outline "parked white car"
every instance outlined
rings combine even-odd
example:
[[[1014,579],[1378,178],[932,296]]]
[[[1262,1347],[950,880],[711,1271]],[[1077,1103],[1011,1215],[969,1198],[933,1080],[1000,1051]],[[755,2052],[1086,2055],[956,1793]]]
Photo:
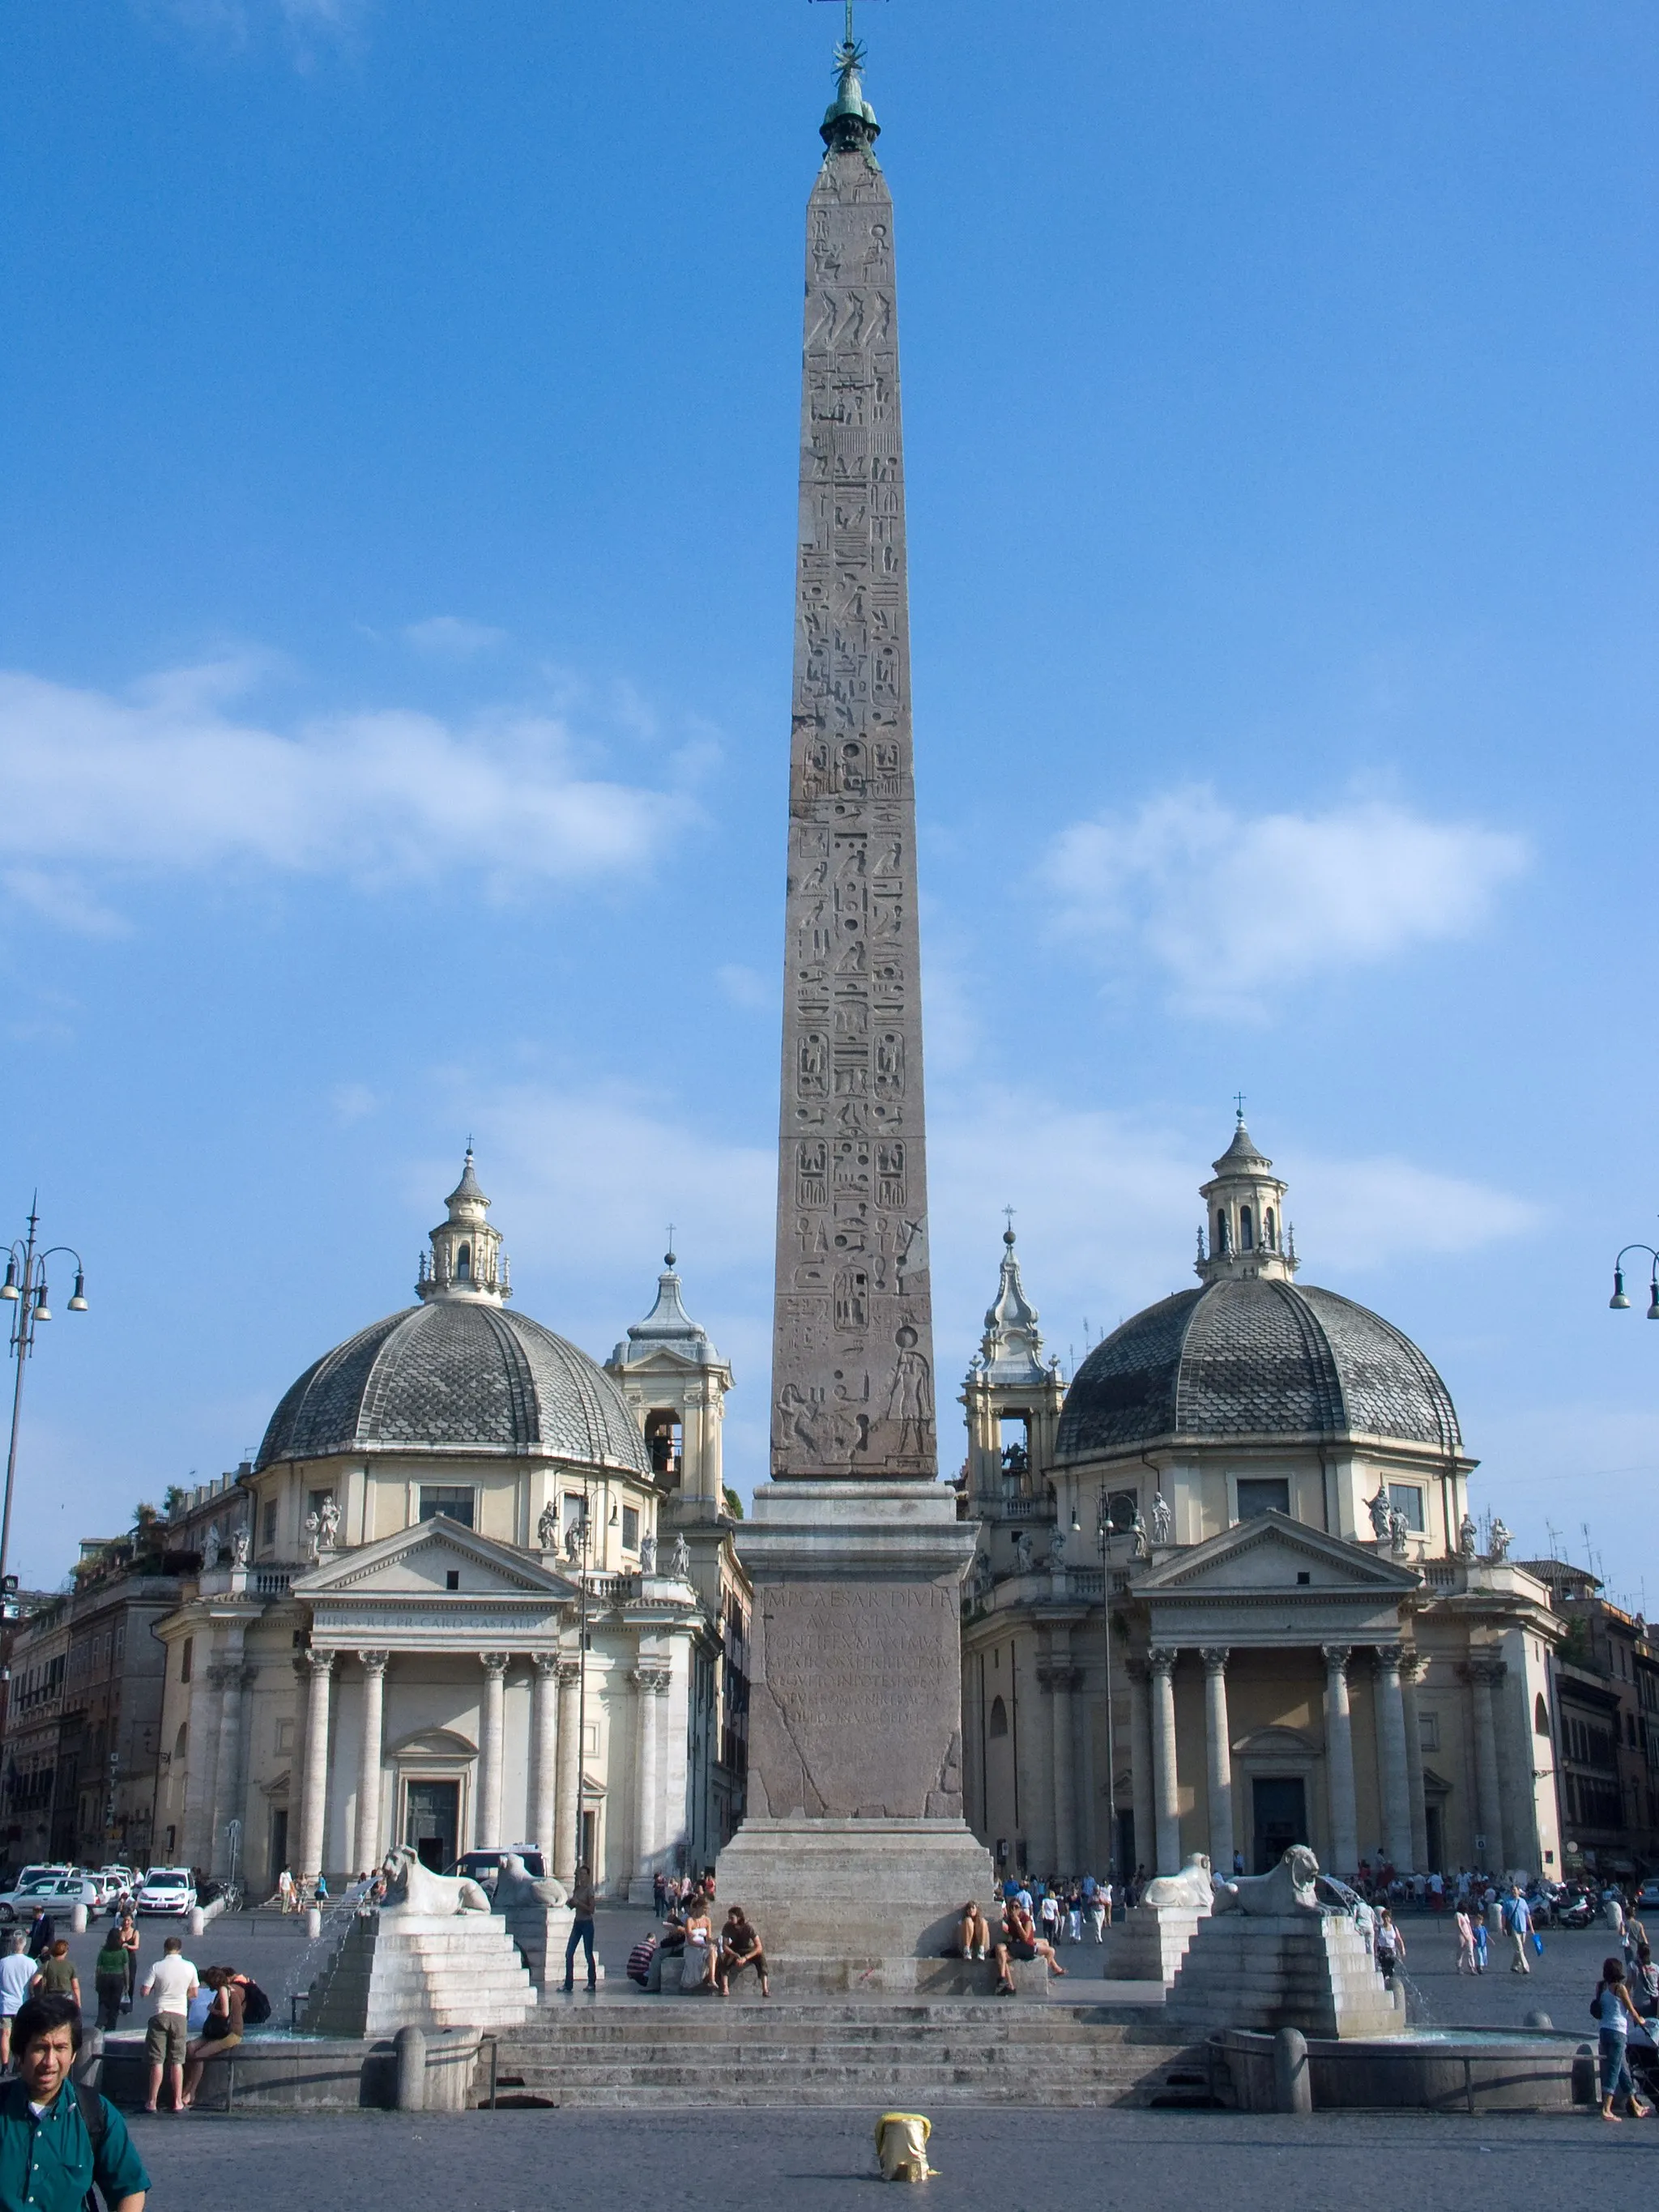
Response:
[[[183,1917],[193,1910],[198,1900],[191,1871],[187,1868],[151,1868],[137,1887],[135,1902],[138,1914],[165,1914]]]
[[[11,1926],[20,1920],[31,1920],[37,1910],[43,1908],[55,1917],[67,1915],[76,1903],[85,1904],[89,1911],[96,1908],[97,1887],[82,1874],[74,1871],[37,1875],[34,1879],[21,1881],[13,1890],[0,1894],[0,1926]]]

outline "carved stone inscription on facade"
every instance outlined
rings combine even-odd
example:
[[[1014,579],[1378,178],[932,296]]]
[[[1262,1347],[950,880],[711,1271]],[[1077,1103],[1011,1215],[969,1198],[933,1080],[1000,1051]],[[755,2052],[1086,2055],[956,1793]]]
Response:
[[[878,167],[862,149],[828,155],[809,204],[775,1333],[772,1465],[775,1478],[934,1476],[937,1459],[927,1237],[903,489],[890,197]]]
[[[752,1810],[775,1817],[803,1813],[811,1817],[962,1817],[958,1592],[955,1583],[853,1583],[825,1579],[769,1584],[756,1592],[748,1781]]]

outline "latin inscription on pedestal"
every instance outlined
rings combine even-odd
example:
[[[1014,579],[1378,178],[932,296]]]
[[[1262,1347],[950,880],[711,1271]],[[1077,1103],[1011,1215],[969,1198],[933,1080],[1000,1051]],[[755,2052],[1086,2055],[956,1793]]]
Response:
[[[766,1584],[757,1590],[749,1761],[750,1809],[773,1816],[962,1818],[958,1588],[954,1576],[934,1583],[793,1581]]]

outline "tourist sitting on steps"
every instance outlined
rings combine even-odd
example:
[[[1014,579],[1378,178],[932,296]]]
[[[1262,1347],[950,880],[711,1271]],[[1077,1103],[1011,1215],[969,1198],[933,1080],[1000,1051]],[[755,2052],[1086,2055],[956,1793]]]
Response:
[[[688,1901],[684,1919],[684,1943],[682,1959],[680,1989],[686,1993],[704,1993],[714,1988],[715,1947],[712,1923],[706,1900],[700,1890]]]
[[[992,1950],[991,1929],[986,1916],[975,1902],[969,1900],[963,1906],[956,1932],[955,1954],[965,1960],[986,1960]]]
[[[1016,1992],[1012,1963],[1016,1960],[1028,1963],[1042,1959],[1054,1974],[1063,1977],[1066,1971],[1060,1966],[1051,1942],[1038,1934],[1031,1912],[1016,1899],[1004,1905],[1002,1940],[994,1948],[999,1973],[996,1994],[1013,1996]]]
[[[759,1936],[748,1921],[741,1905],[730,1907],[721,1935],[715,1969],[716,1984],[722,1997],[729,1996],[731,1978],[752,1966],[760,1983],[762,1996],[769,1998],[770,1991],[765,1956]]]

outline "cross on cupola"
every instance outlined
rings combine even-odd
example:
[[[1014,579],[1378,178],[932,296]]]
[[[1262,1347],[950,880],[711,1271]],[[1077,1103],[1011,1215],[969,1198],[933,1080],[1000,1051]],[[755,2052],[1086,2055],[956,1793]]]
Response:
[[[1243,1120],[1244,1094],[1236,1092],[1236,1128],[1227,1150],[1214,1164],[1214,1178],[1200,1188],[1206,1207],[1206,1228],[1200,1235],[1195,1271],[1206,1283],[1244,1276],[1289,1280],[1297,1268],[1293,1237],[1286,1230],[1283,1213],[1286,1184],[1272,1174],[1272,1161],[1255,1147]]]
[[[416,1289],[422,1301],[461,1299],[476,1302],[500,1303],[512,1297],[508,1264],[501,1251],[501,1234],[487,1222],[489,1202],[475,1176],[473,1152],[469,1140],[461,1179],[447,1200],[447,1219],[430,1232],[430,1253],[421,1256]]]

